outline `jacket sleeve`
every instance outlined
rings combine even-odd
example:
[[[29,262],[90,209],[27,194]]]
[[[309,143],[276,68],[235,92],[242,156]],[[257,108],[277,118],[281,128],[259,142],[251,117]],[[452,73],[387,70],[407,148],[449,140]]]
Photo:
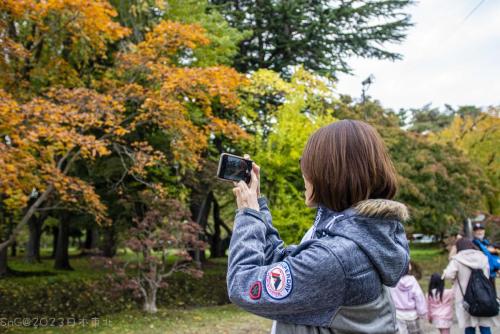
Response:
[[[457,277],[458,269],[456,261],[453,259],[452,259],[447,266],[444,271],[442,277],[444,279],[454,280]]]
[[[426,299],[422,290],[417,280],[415,278],[414,284],[413,288],[414,294],[414,296],[417,313],[419,317],[424,318],[428,312],[427,307]]]
[[[500,257],[498,256],[494,256],[494,267],[493,267],[495,271],[496,271],[500,270]]]
[[[487,258],[490,271],[489,275],[493,274],[493,272],[497,271],[500,267],[498,263],[498,258],[493,255],[484,244],[477,240],[474,240],[475,243],[480,249]]]
[[[299,247],[282,261],[271,263],[265,263],[266,233],[266,226],[262,213],[252,209],[246,208],[237,211],[229,252],[227,281],[229,297],[232,302],[252,313],[273,319],[278,319],[282,315],[299,315],[309,313],[313,311],[338,308],[343,303],[345,286],[345,275],[342,267],[336,256],[324,243],[319,240],[310,241]]]
[[[259,197],[258,200],[261,215],[266,227],[266,234],[265,257],[265,263],[269,264],[275,262],[282,260],[289,254],[298,246],[295,245],[291,245],[286,248],[282,239],[281,239],[277,230],[272,224],[272,217],[267,201],[266,197]]]

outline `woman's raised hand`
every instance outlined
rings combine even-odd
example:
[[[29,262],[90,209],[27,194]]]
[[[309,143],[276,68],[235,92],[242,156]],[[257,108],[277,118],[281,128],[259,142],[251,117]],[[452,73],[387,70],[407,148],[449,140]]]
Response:
[[[252,169],[255,174],[257,178],[257,195],[259,198],[260,194],[260,166],[258,166],[254,161],[252,164]],[[244,158],[250,160],[250,156],[248,154],[244,154]],[[252,184],[253,180],[252,179],[250,184]]]
[[[251,176],[251,181],[249,186],[243,181],[235,182],[235,187],[233,188],[233,192],[236,198],[237,204],[238,209],[246,208],[250,208],[259,211],[259,205],[257,199],[260,193],[260,185],[259,174],[260,168],[254,163],[252,167]],[[245,154],[244,159],[250,159],[249,155]]]

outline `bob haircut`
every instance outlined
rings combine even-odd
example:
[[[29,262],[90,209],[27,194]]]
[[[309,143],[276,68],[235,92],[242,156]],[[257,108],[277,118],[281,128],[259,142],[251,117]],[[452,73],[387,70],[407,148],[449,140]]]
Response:
[[[302,172],[307,181],[313,184],[312,200],[316,205],[320,204],[334,211],[342,211],[363,200],[370,199],[391,199],[395,196],[397,189],[397,174],[381,137],[373,127],[361,121],[351,120],[342,120],[330,124],[319,129],[309,138],[300,161]]]

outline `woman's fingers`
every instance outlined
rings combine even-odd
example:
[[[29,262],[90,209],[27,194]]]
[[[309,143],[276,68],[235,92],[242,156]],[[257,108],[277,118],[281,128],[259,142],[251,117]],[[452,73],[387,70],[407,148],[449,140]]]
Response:
[[[257,174],[255,175],[259,176],[260,167],[254,162],[252,164],[252,170]],[[248,154],[244,154],[244,158],[248,160],[251,160],[249,155]]]
[[[238,188],[242,191],[248,190],[249,189],[247,184],[243,181],[239,181],[237,187],[238,185]]]
[[[252,169],[255,173],[258,177],[259,176],[260,170],[260,166],[256,165],[258,164],[253,163]]]
[[[234,182],[235,187],[233,188],[233,192],[236,197],[236,201],[239,209],[244,208],[249,208],[259,211],[259,206],[257,198],[259,194],[259,182],[257,174],[254,169],[254,165],[251,172],[251,181],[250,186],[243,181],[239,181],[238,183]],[[248,159],[250,155],[245,155],[245,158]]]
[[[253,189],[257,194],[257,196],[260,196],[260,166],[259,166],[254,162],[252,163],[251,178],[250,185],[250,189]],[[248,154],[244,154],[244,158],[250,160],[250,156]],[[253,175],[254,173],[255,177]]]
[[[255,172],[252,170],[251,174],[251,178],[250,189],[251,190],[257,193],[259,181],[257,176]]]

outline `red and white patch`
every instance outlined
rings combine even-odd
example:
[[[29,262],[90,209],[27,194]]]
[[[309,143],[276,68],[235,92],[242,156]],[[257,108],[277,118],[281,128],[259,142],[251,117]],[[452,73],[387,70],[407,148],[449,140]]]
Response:
[[[293,285],[292,275],[289,266],[286,262],[281,262],[273,267],[267,271],[265,279],[265,285],[267,293],[274,299],[282,299],[289,295],[292,289]]]
[[[254,300],[257,300],[261,298],[262,285],[260,281],[256,281],[258,282],[253,283],[250,288],[249,293],[250,298]]]

